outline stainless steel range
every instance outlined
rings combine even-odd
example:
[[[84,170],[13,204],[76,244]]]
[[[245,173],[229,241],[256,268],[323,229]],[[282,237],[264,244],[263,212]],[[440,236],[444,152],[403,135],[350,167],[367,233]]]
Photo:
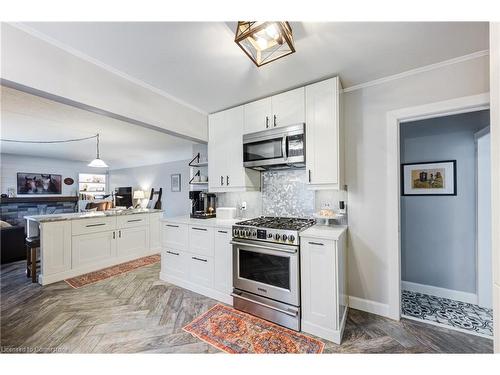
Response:
[[[299,232],[315,224],[314,220],[310,219],[275,217],[259,217],[259,218],[238,222],[233,227],[233,288],[233,304],[235,308],[298,331],[300,330],[300,245]]]

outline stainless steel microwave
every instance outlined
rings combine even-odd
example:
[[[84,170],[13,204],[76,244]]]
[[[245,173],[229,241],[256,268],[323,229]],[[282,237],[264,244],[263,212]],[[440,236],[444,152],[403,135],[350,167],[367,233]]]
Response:
[[[284,127],[275,128],[243,135],[243,161],[244,167],[250,168],[258,170],[292,168],[301,168],[305,167],[305,124],[300,124]]]

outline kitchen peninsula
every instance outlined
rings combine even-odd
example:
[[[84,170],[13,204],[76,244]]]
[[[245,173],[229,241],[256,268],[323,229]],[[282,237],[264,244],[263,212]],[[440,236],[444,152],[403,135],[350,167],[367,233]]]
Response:
[[[26,216],[27,237],[40,237],[40,249],[41,269],[38,282],[43,285],[59,281],[156,253],[160,252],[160,217],[163,210],[147,209],[130,209],[126,210],[116,210],[62,214]]]

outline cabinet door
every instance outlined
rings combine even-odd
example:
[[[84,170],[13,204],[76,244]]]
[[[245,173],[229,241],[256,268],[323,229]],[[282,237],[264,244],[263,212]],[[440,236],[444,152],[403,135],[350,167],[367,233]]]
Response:
[[[71,268],[71,253],[72,249],[71,238],[71,221],[65,221],[63,222],[50,222],[41,224],[41,254],[42,274],[53,274],[70,270]]]
[[[214,277],[214,288],[225,294],[230,295],[232,291],[232,245],[230,244],[231,238],[231,228],[216,228],[215,231]]]
[[[272,127],[282,127],[305,122],[305,89],[303,87],[297,89],[285,92],[272,97],[272,116],[271,121]]]
[[[227,141],[226,134],[225,110],[222,112],[216,113],[209,116],[209,132],[208,155],[208,167],[209,189],[211,191],[220,191],[225,185],[225,176],[227,173],[227,150],[224,149]]]
[[[228,188],[234,188],[245,187],[246,183],[246,170],[243,166],[243,143],[242,139],[243,135],[244,111],[243,105],[226,111],[225,124],[225,136],[226,142],[224,147],[227,163],[227,168],[224,182]]]
[[[301,280],[302,320],[318,326],[333,330],[338,329],[337,305],[336,265],[335,260],[336,256],[335,241],[322,240],[307,238],[301,238]]]
[[[338,78],[329,79],[306,87],[306,166],[309,177],[309,184],[327,184],[333,187],[339,188],[339,165],[340,161],[339,126],[339,101]]]
[[[85,234],[74,236],[72,238],[72,264],[73,268],[82,266],[95,264],[109,260],[116,256],[116,231],[108,231],[106,232],[102,232]]]
[[[214,231],[213,227],[209,227],[200,225],[190,225],[189,230],[189,251],[194,254],[205,255],[210,257],[214,255]]]
[[[150,250],[153,251],[159,251],[161,247],[160,236],[160,213],[153,213],[155,214],[150,214],[150,226],[149,224],[150,230]]]
[[[142,226],[140,227],[136,227],[126,228],[118,230],[117,256],[120,258],[130,258],[131,256],[135,256],[140,257],[145,255],[149,250],[149,226]]]
[[[244,106],[244,134],[246,134],[261,131],[272,127],[272,109],[271,98],[269,97],[249,103]]]
[[[186,280],[188,279],[189,259],[185,252],[179,250],[173,249],[163,249],[161,252],[161,273],[166,276],[174,277]]]
[[[189,246],[188,233],[188,224],[183,224],[171,222],[163,222],[162,227],[162,246],[165,248],[170,248],[182,250],[188,250]]]
[[[192,283],[208,288],[213,288],[214,282],[214,266],[212,257],[203,256],[196,254],[189,254],[189,279]]]

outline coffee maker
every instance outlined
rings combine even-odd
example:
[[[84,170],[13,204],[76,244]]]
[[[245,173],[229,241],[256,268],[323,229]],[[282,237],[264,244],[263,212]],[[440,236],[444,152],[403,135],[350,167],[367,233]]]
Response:
[[[192,204],[192,208],[190,216],[192,218],[204,219],[216,217],[216,195],[212,193],[208,193],[204,191],[189,191],[189,198]]]

